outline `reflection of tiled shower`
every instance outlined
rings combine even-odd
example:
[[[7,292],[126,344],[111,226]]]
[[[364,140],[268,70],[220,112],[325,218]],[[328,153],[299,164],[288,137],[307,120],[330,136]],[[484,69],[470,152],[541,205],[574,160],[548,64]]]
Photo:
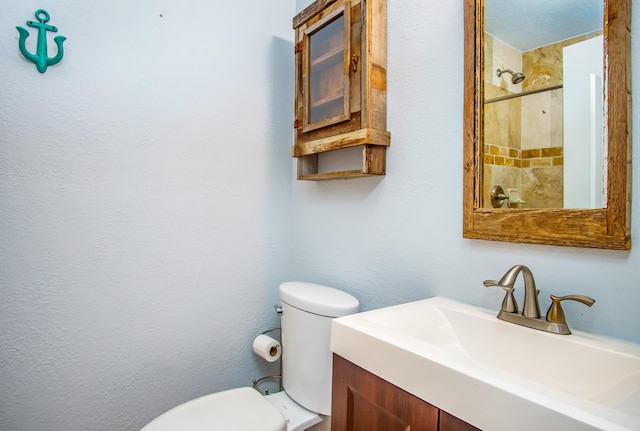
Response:
[[[486,34],[485,47],[485,63],[484,150],[484,200],[487,207],[492,187],[499,184],[505,189],[518,189],[526,207],[563,208],[563,153],[562,48],[579,40],[565,41],[522,53]],[[509,68],[521,71],[527,78],[516,87],[511,81],[511,76],[495,79],[495,70]],[[524,93],[527,95],[514,95],[514,93]]]
[[[485,177],[485,189],[491,190],[492,185],[500,184],[506,189],[518,189],[521,197],[526,203],[522,207],[533,208],[539,207],[550,208],[563,208],[563,159],[562,136],[562,89],[556,89],[547,92],[498,101],[485,105],[485,116],[486,120],[484,149]],[[497,130],[503,128],[507,129],[509,136],[519,135],[501,142],[500,134]],[[514,148],[513,143],[521,144]]]

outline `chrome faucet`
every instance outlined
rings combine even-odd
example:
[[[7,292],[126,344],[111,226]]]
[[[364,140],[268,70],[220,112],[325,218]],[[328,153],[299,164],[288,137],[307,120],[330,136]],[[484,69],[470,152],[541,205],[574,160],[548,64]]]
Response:
[[[506,311],[513,313],[518,313],[517,304],[513,295],[514,287],[518,274],[522,272],[524,280],[524,284],[525,292],[523,314],[525,317],[536,318],[540,318],[540,312],[538,300],[538,294],[532,272],[527,266],[521,265],[516,265],[509,270],[499,281],[491,280],[485,280],[483,284],[487,287],[492,286],[497,286],[503,288],[506,292],[505,300],[509,303],[513,303],[513,307],[502,308]]]
[[[571,333],[566,323],[564,314],[560,302],[564,300],[575,300],[590,306],[596,301],[591,298],[580,295],[572,295],[561,297],[551,295],[552,303],[544,319],[540,318],[540,312],[538,300],[538,294],[532,272],[526,265],[515,265],[498,281],[486,279],[483,283],[486,287],[497,286],[505,290],[505,297],[502,303],[501,309],[497,317],[502,320],[528,327],[558,334],[567,335]],[[515,282],[521,272],[523,276],[525,291],[523,313],[519,314],[518,306],[513,294]]]

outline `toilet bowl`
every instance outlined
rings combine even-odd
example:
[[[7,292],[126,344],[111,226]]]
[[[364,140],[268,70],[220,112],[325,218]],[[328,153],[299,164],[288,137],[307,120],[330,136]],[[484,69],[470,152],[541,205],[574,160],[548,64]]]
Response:
[[[283,391],[264,396],[253,388],[245,387],[214,393],[186,402],[162,414],[145,426],[141,431],[199,431],[222,430],[245,431],[303,431],[321,422],[323,418],[330,415],[332,360],[330,345],[331,319],[358,312],[359,304],[356,298],[337,289],[312,283],[296,282],[285,282],[280,285],[281,315],[282,373]]]

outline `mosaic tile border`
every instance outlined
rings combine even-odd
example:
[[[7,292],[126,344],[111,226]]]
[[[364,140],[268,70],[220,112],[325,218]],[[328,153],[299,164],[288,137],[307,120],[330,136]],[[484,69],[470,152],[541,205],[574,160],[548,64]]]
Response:
[[[491,144],[484,144],[484,163],[488,165],[522,168],[537,167],[563,166],[563,147],[540,148],[523,150]]]

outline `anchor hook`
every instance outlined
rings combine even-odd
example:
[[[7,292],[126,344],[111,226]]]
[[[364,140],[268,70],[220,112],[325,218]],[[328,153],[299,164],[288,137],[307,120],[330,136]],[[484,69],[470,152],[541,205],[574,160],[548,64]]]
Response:
[[[35,64],[37,69],[40,73],[44,73],[48,66],[54,65],[60,62],[64,54],[63,43],[67,38],[64,36],[57,36],[53,39],[57,47],[57,54],[51,58],[48,57],[46,31],[57,32],[57,27],[47,24],[50,19],[49,13],[43,9],[40,9],[35,12],[35,16],[38,22],[30,21],[26,22],[27,26],[38,29],[38,37],[36,50],[35,54],[30,53],[26,47],[26,40],[30,35],[28,30],[19,26],[16,27],[19,33],[19,47],[20,51],[25,58]]]

